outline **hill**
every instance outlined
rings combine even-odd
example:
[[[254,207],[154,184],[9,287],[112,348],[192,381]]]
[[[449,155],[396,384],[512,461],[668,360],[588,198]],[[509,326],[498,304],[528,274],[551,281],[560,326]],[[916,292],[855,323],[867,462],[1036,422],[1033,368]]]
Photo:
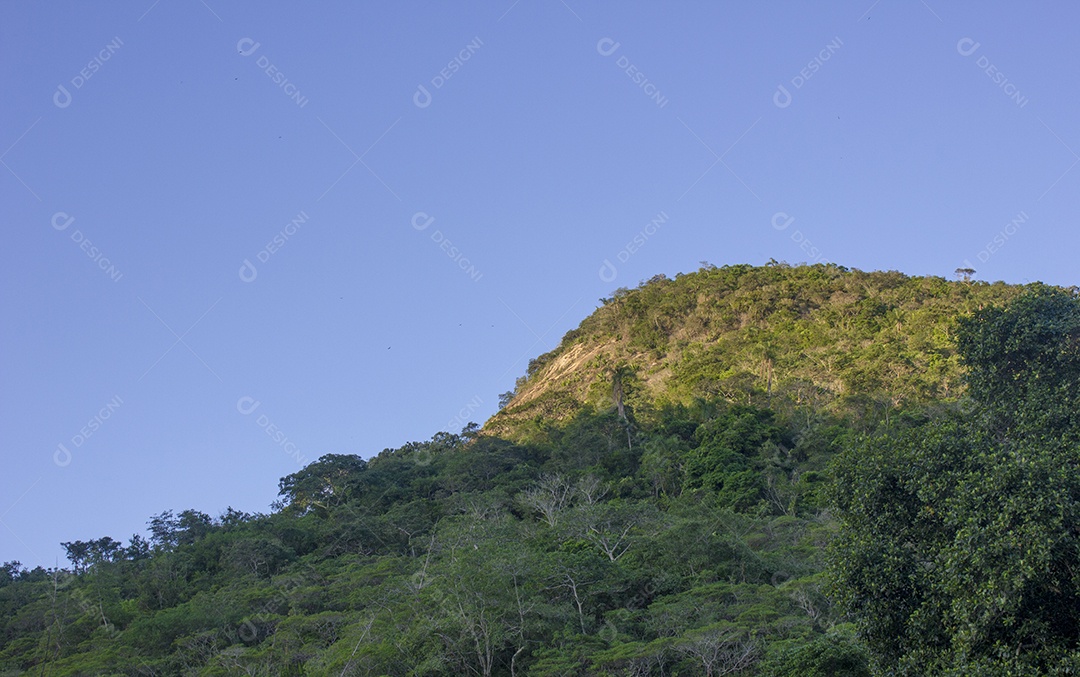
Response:
[[[873,437],[911,432],[965,407],[965,366],[956,344],[962,316],[1010,304],[1030,288],[856,271],[834,266],[714,267],[617,291],[552,351],[533,360],[503,410],[483,425],[382,451],[375,458],[330,454],[280,481],[280,500],[268,514],[165,511],[149,519],[150,539],[135,535],[125,544],[108,537],[66,543],[70,567],[28,570],[11,561],[0,567],[0,675],[721,675],[870,675],[871,657],[826,583],[826,546],[841,525],[828,508],[835,459]]]
[[[531,361],[509,404],[485,425],[486,432],[517,437],[527,421],[560,422],[587,408],[597,410],[610,406],[611,383],[616,373],[639,416],[673,405],[714,400],[768,407],[789,413],[799,407],[872,419],[896,408],[955,398],[963,392],[962,370],[955,349],[956,318],[988,305],[999,305],[1015,297],[1022,288],[1001,283],[951,282],[939,277],[910,277],[897,272],[864,272],[831,265],[799,266],[776,264],[760,267],[747,266],[709,267],[671,279],[658,275],[635,289],[619,289],[576,329],[565,335],[558,348]]]

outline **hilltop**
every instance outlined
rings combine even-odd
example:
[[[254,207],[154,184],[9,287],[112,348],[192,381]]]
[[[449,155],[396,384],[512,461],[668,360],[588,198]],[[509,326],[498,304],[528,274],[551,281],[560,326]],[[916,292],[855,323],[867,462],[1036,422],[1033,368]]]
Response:
[[[883,416],[891,409],[956,398],[963,392],[963,372],[955,350],[956,319],[977,309],[1006,303],[1023,289],[1000,282],[949,281],[939,277],[910,277],[898,272],[865,272],[832,265],[794,266],[775,264],[759,267],[745,265],[710,267],[671,279],[659,275],[633,289],[619,289],[576,329],[567,333],[557,348],[532,360],[508,404],[483,427],[489,434],[519,436],[530,421],[563,422],[581,410],[611,407],[611,385],[616,373],[639,417],[668,406],[716,399],[786,411],[802,407],[860,418]]]

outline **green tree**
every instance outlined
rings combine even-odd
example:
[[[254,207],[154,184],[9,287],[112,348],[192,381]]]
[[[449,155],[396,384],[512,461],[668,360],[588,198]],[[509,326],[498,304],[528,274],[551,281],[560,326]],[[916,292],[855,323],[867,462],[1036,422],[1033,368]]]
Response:
[[[1030,435],[1080,435],[1080,301],[1076,290],[1067,291],[1035,283],[1027,293],[1004,308],[989,307],[961,322],[957,346],[968,369],[967,379],[973,400],[989,418],[988,424],[1001,436]]]
[[[756,504],[762,495],[763,483],[759,471],[759,455],[766,444],[774,445],[780,441],[780,429],[775,425],[773,412],[742,405],[734,405],[715,419],[700,426],[697,432],[698,447],[690,453],[686,466],[688,483],[691,488],[703,488],[717,492],[727,504],[737,509],[746,509]]]
[[[310,510],[319,510],[324,513],[331,507],[339,504],[348,498],[349,491],[356,483],[367,468],[368,463],[356,455],[334,454],[327,454],[297,472],[282,478],[279,483],[280,506],[294,512],[302,514]]]
[[[763,677],[869,677],[870,674],[864,649],[855,642],[854,638],[839,634],[830,634],[819,637],[808,643],[799,642],[783,648],[778,651],[766,661],[761,670]]]
[[[1005,309],[985,309],[961,324],[960,351],[970,370],[971,409],[855,446],[838,458],[832,493],[841,528],[832,548],[831,570],[840,601],[855,618],[870,649],[877,674],[1004,675],[1071,674],[1080,664],[1080,472],[1073,408],[1080,355],[1076,353],[1080,305],[1075,295],[1039,286]]]

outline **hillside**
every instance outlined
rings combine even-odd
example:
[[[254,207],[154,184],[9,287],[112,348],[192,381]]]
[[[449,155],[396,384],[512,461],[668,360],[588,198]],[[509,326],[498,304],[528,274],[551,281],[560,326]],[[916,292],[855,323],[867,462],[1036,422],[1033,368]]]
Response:
[[[958,560],[951,546],[994,531],[979,507],[1013,490],[986,480],[1023,440],[1036,440],[1009,477],[1024,487],[1046,487],[1023,474],[1054,434],[1072,459],[1080,368],[1080,303],[1072,291],[856,271],[833,266],[714,267],[617,291],[551,352],[534,359],[506,407],[484,425],[363,455],[328,455],[280,481],[280,500],[268,514],[166,510],[149,518],[149,539],[134,535],[125,543],[108,536],[67,543],[68,567],[27,569],[13,561],[0,566],[0,675],[760,675],[764,677],[864,677],[911,655],[907,619],[929,617],[926,628],[979,628],[985,617],[1002,626],[963,635],[963,656],[1005,655],[1012,627],[1025,628],[1024,646],[1051,646],[1039,628],[1076,638],[1072,623],[1045,615],[1068,590],[1070,565],[1020,555],[1000,598],[1040,612],[1037,624],[1020,623],[1021,611],[985,615],[986,599],[968,606],[940,604],[941,590],[996,590],[983,558],[980,583],[930,580]],[[1008,523],[999,527],[1014,554],[1026,543],[1058,543],[1062,538]],[[930,671],[912,658],[907,674],[1037,674],[1059,656],[1048,653],[1012,672]],[[1061,456],[1041,464],[1063,496],[1074,489]],[[1049,515],[1055,505],[1006,504],[1002,515]],[[883,607],[875,587],[879,570],[892,576]],[[964,450],[962,466],[925,440]],[[972,500],[950,493],[957,477],[966,478]],[[960,505],[974,527],[942,517]],[[926,645],[949,648],[950,638],[933,637]],[[862,608],[894,624],[868,622]],[[921,575],[932,593],[910,588]],[[1025,584],[1044,569],[1055,576]]]
[[[955,320],[981,307],[1001,304],[1016,296],[1022,288],[1001,283],[951,282],[939,277],[909,277],[897,272],[866,272],[822,265],[793,267],[778,264],[761,267],[745,265],[703,269],[671,280],[659,275],[635,289],[619,289],[576,329],[566,334],[558,348],[531,361],[508,406],[484,425],[488,433],[515,436],[528,420],[563,421],[584,408],[602,409],[610,406],[612,375],[620,370],[627,394],[639,416],[663,406],[718,399],[788,411],[801,407],[860,417],[880,417],[893,408],[958,397],[963,392],[962,371],[955,351]]]

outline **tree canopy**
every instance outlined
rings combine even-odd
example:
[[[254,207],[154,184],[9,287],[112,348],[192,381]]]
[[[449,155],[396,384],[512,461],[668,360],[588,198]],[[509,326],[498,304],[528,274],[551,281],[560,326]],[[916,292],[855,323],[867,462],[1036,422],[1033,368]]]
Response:
[[[841,528],[831,550],[836,593],[857,620],[881,674],[1002,675],[1074,674],[1080,664],[1080,452],[1076,414],[1080,304],[1075,293],[1039,285],[1005,308],[984,308],[962,322],[957,344],[967,368],[970,400],[944,416],[900,433],[892,432],[851,446],[837,461],[833,493]]]

